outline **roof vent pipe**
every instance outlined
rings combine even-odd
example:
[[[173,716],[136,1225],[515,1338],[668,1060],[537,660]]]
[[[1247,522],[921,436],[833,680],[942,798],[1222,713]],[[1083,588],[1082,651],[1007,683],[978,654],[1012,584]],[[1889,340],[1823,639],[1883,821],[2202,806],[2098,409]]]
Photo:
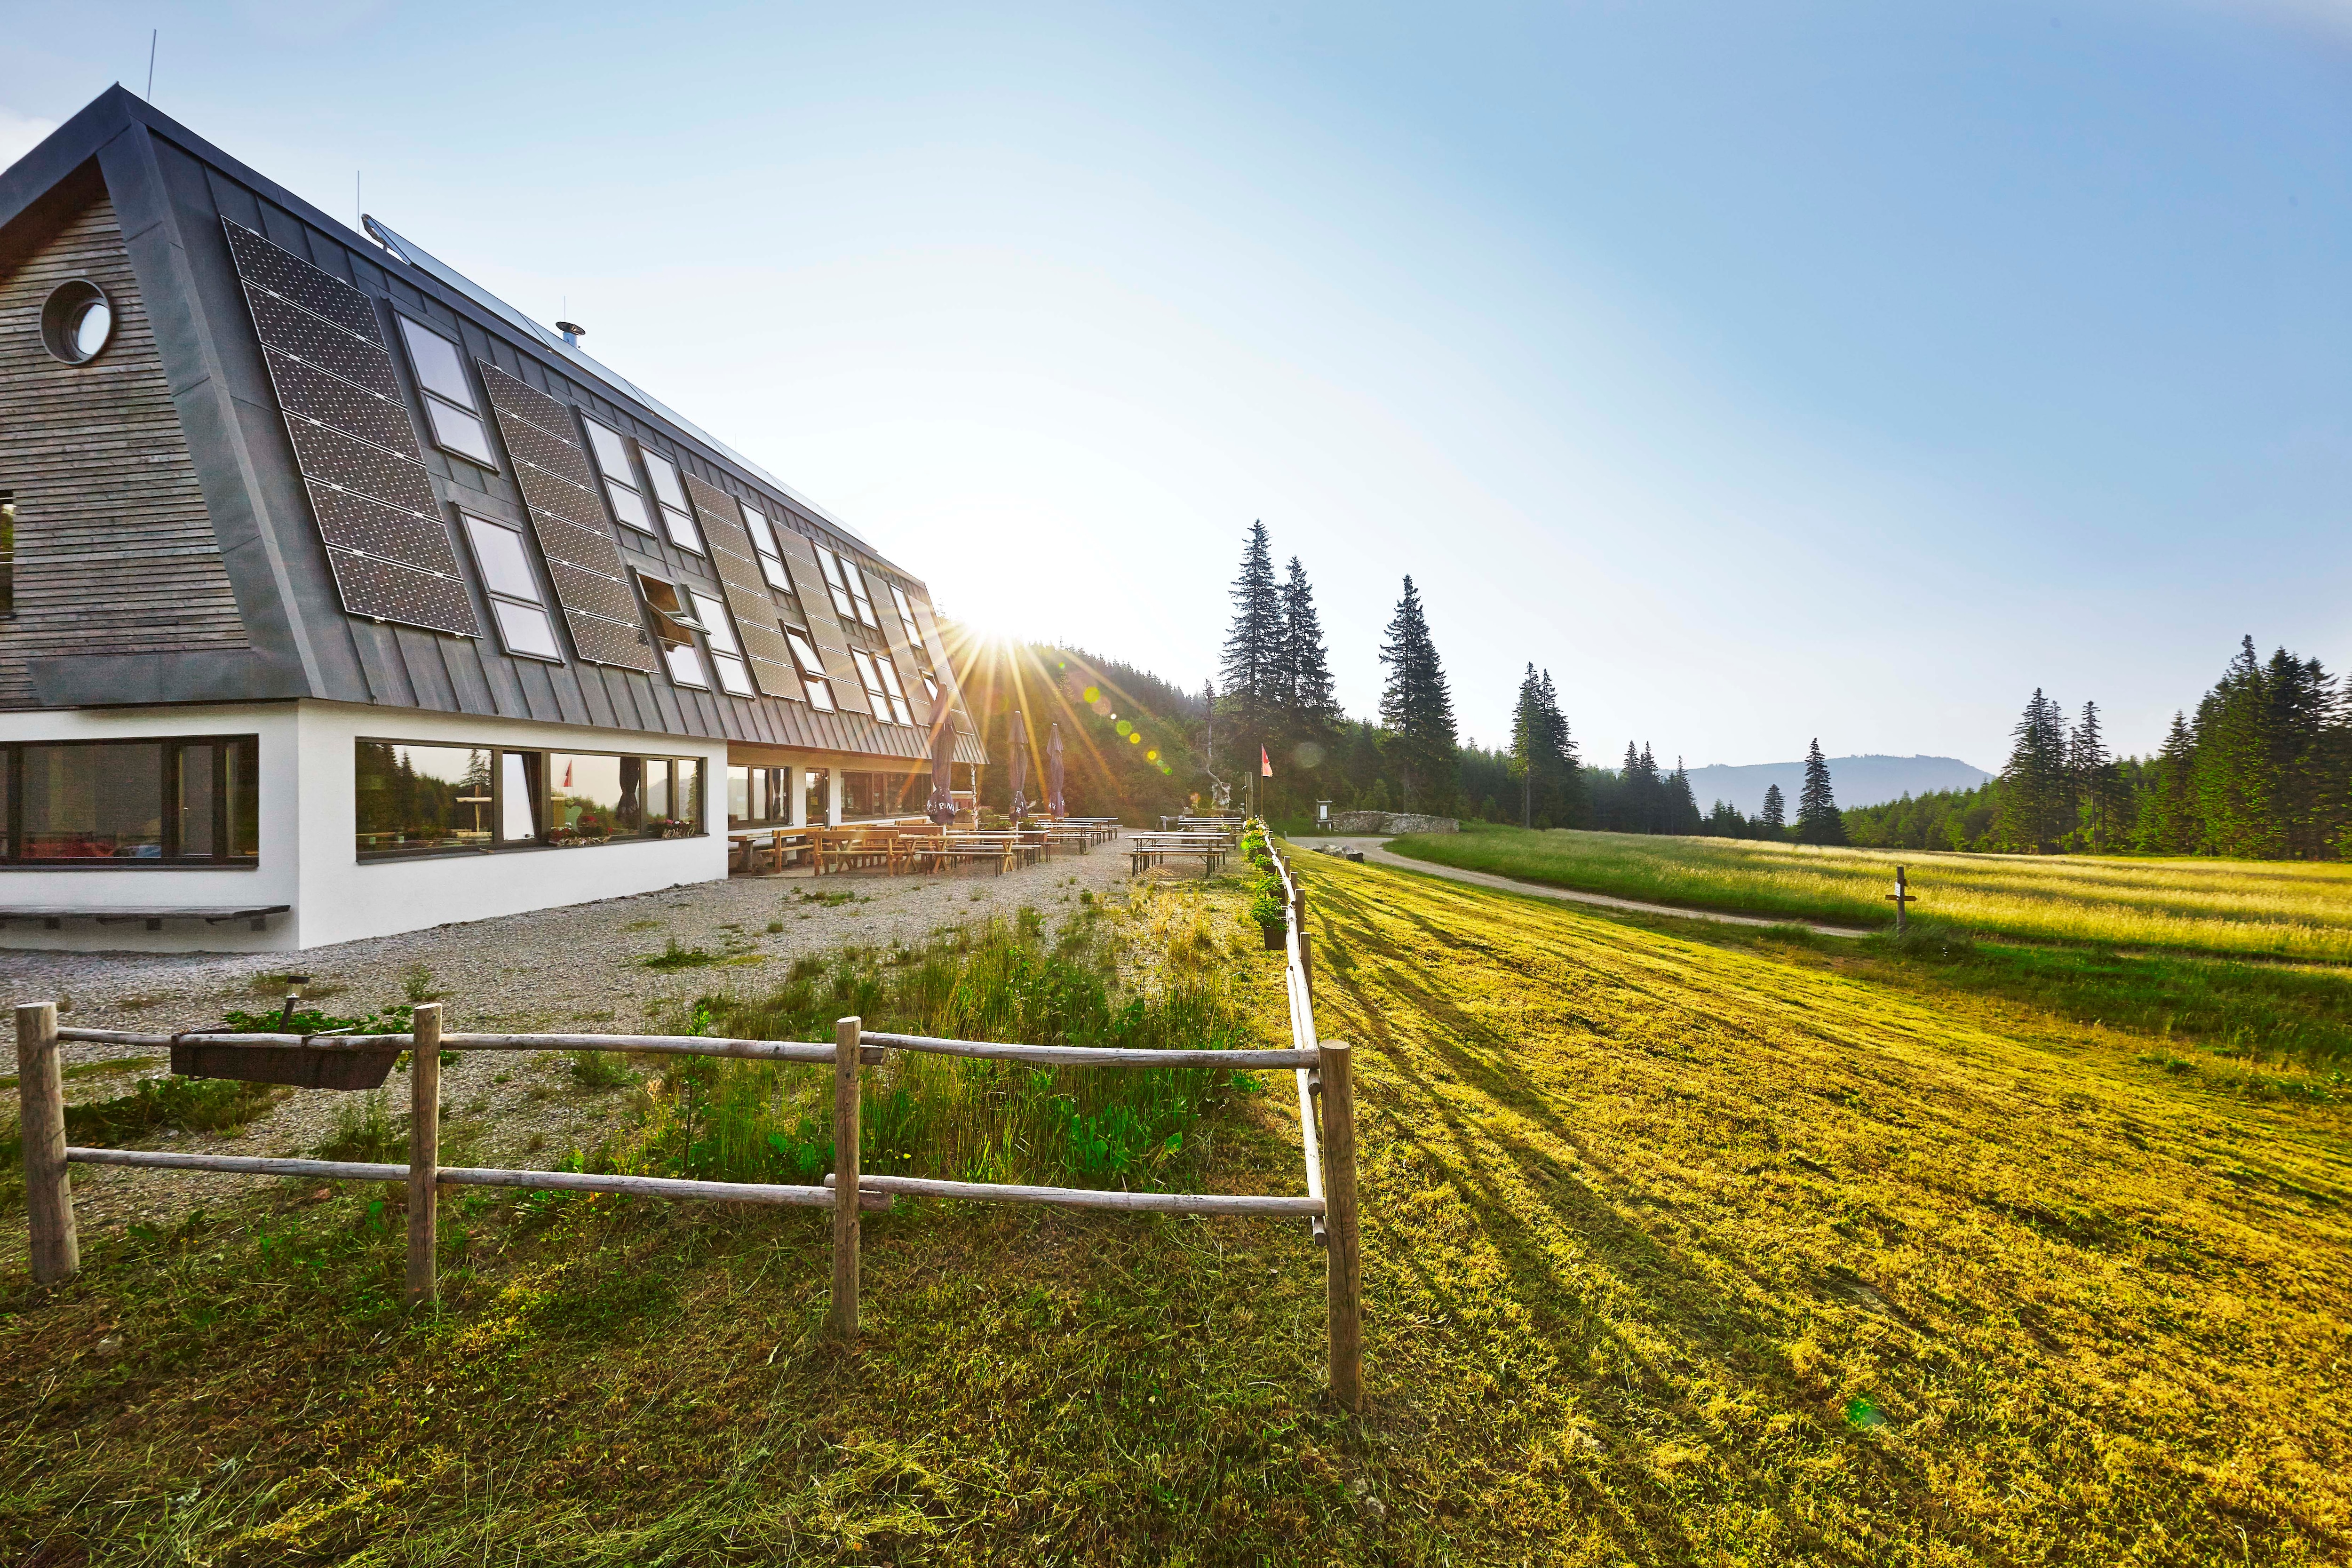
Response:
[[[554,324],[567,344],[576,347],[581,337],[585,335],[586,329],[574,322],[559,321]]]

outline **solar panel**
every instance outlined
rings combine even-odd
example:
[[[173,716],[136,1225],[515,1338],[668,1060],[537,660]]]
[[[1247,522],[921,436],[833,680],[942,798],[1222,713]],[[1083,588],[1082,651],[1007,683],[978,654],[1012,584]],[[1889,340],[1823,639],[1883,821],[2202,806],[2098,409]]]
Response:
[[[479,627],[372,301],[360,290],[226,218],[224,227],[343,604],[352,614],[467,637],[480,636]]]
[[[566,608],[566,621],[581,658],[595,663],[629,668],[649,672],[655,668],[654,658],[643,632],[633,625]]]
[[[406,409],[398,403],[366,392],[354,384],[273,349],[264,349],[265,357],[282,408],[361,437],[395,452],[414,445],[414,430]]]
[[[368,296],[353,286],[304,261],[250,231],[230,223],[226,229],[240,278],[279,295],[354,333],[372,338],[378,331],[376,312]]]
[[[352,613],[463,636],[479,635],[471,602],[464,584],[455,578],[399,564],[331,545],[328,553],[343,601]]]
[[[504,424],[509,449],[519,461],[531,464],[583,490],[593,490],[593,478],[589,472],[580,450],[519,416]],[[601,515],[601,506],[589,512],[592,517]]]
[[[446,555],[446,538],[442,525],[436,521],[312,481],[308,486],[311,504],[327,544],[358,551],[425,570],[437,570],[437,563]]]
[[[439,510],[423,463],[400,457],[384,448],[289,412],[286,424],[305,478],[350,489],[428,518]]]
[[[806,701],[806,689],[795,668],[788,664],[778,665],[753,653],[751,657],[750,667],[760,689],[768,696],[799,701]]]
[[[401,395],[388,351],[380,339],[372,342],[297,307],[277,295],[249,287],[247,294],[261,343],[296,357],[387,399]]]
[[[626,583],[550,555],[548,563],[551,575],[555,583],[559,602],[567,607],[635,623],[637,614],[636,603]]]
[[[518,480],[529,507],[560,516],[575,527],[583,528],[609,539],[604,533],[604,510],[592,492],[530,462],[518,463]]]
[[[584,660],[652,672],[656,659],[639,626],[639,613],[584,455],[572,433],[576,428],[569,407],[486,361],[477,361],[509,450],[516,458],[517,479],[575,647]]]

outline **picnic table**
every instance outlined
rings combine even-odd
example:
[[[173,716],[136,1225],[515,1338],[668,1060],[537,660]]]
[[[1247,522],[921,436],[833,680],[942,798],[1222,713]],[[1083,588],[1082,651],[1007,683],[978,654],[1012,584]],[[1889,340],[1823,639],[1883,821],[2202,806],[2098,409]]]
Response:
[[[814,828],[781,826],[729,830],[730,850],[740,849],[743,856],[743,869],[748,873],[757,873],[760,852],[764,847],[772,857],[772,869],[780,872],[787,862],[787,858],[796,858],[811,851]]]
[[[1129,836],[1128,847],[1131,862],[1131,875],[1139,875],[1150,864],[1163,863],[1170,858],[1198,856],[1202,858],[1203,879],[1213,876],[1234,846],[1229,835],[1211,832],[1180,831],[1176,832],[1139,832]]]

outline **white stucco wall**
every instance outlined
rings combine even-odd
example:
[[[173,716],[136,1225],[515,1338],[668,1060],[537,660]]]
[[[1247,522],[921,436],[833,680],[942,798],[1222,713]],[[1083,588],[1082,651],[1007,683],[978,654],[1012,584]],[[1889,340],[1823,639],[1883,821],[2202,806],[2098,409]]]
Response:
[[[0,946],[42,949],[224,952],[290,950],[657,889],[726,876],[725,742],[307,701],[291,703],[0,713],[0,742],[122,740],[209,734],[258,734],[259,855],[253,868],[0,869],[0,907],[293,906],[257,933],[244,923],[168,920],[162,931],[68,919],[56,931],[19,920],[0,930]],[[701,758],[708,834],[700,837],[362,862],[355,850],[355,742],[362,738],[427,743],[520,746]]]

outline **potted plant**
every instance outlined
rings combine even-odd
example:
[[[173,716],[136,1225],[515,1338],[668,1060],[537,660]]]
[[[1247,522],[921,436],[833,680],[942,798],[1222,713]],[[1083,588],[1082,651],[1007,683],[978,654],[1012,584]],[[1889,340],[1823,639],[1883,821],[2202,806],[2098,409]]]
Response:
[[[648,820],[644,826],[646,836],[666,839],[679,838],[694,834],[693,825],[687,820],[672,817],[656,817]]]
[[[551,827],[545,835],[545,842],[553,847],[565,847],[606,843],[610,837],[609,828],[598,819],[584,815],[572,825]]]
[[[1249,914],[1261,927],[1265,949],[1270,952],[1284,950],[1288,920],[1279,879],[1270,875],[1261,877],[1255,884]]]

